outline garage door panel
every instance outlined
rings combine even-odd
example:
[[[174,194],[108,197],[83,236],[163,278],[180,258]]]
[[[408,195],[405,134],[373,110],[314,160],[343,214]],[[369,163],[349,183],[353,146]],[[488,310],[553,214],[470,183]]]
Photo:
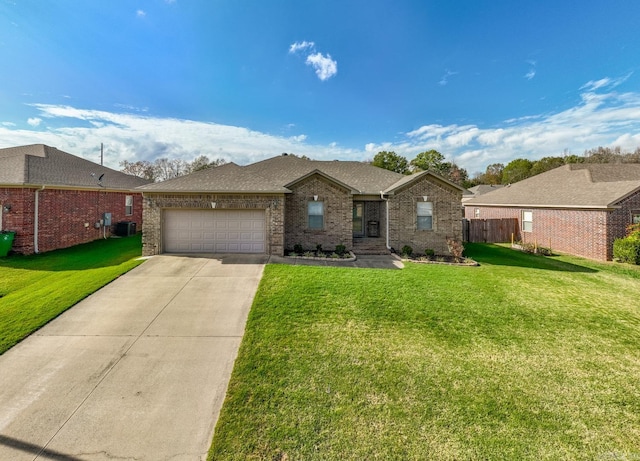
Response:
[[[266,252],[265,215],[264,210],[165,210],[163,230],[165,252],[243,253],[262,253]]]

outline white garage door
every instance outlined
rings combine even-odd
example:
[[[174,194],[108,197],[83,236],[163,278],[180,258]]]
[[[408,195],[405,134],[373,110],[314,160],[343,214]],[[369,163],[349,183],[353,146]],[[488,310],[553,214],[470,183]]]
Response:
[[[163,232],[164,240],[164,252],[172,253],[265,253],[265,210],[166,210],[164,214]]]

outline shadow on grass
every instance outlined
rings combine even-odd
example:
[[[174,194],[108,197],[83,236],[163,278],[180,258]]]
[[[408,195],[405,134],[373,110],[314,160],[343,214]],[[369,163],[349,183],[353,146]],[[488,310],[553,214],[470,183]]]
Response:
[[[596,273],[598,270],[585,266],[571,263],[559,260],[554,257],[548,257],[529,254],[492,244],[465,243],[465,255],[471,258],[481,264],[485,264],[528,268],[554,271],[571,272]]]
[[[0,268],[46,271],[59,271],[82,270],[119,265],[137,256],[141,256],[141,234],[132,237],[102,239],[68,248],[32,255],[12,255],[0,259]]]

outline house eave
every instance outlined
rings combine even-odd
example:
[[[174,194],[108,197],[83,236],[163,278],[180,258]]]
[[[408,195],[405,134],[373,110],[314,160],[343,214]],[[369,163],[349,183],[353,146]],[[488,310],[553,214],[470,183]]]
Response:
[[[262,190],[258,191],[254,190],[172,190],[168,189],[164,190],[152,189],[154,190],[136,189],[136,191],[142,193],[143,195],[160,194],[188,195],[199,194],[220,194],[243,195],[280,195],[293,193],[289,190]]]
[[[58,185],[54,184],[37,184],[25,183],[23,184],[0,184],[0,187],[6,188],[27,189],[37,189],[60,190],[85,191],[121,192],[141,193],[137,188],[121,188],[93,186]]]
[[[492,203],[472,202],[474,203],[467,202],[463,202],[463,206],[468,207],[481,207],[504,208],[524,208],[547,209],[561,209],[584,210],[595,210],[612,211],[621,208],[619,205],[610,204],[606,205],[564,205],[560,204],[548,205],[533,204],[527,203],[518,203],[500,204]]]

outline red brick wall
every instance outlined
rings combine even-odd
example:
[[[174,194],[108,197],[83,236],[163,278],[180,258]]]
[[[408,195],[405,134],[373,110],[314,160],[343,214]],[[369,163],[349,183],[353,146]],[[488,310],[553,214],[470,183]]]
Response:
[[[447,238],[452,238],[462,241],[462,227],[461,192],[453,189],[449,186],[432,179],[427,176],[410,186],[396,193],[389,198],[389,243],[398,253],[405,244],[411,246],[416,253],[421,253],[427,249],[433,249],[437,254],[444,255],[449,254]],[[424,196],[428,197],[428,201],[433,203],[433,230],[417,230],[417,203],[422,202]]]
[[[353,224],[352,220],[353,200],[350,192],[318,175],[314,175],[290,187],[292,193],[287,195],[285,201],[285,250],[291,250],[297,244],[302,245],[305,250],[314,250],[319,243],[325,250],[333,250],[339,244],[345,245],[348,250],[352,249],[352,236]],[[313,196],[318,196],[318,201],[324,202],[324,228],[320,230],[308,229],[307,203],[313,200]]]
[[[607,238],[608,246],[611,251],[608,259],[612,259],[613,255],[612,250],[614,240],[626,236],[626,227],[632,223],[632,214],[636,214],[640,213],[640,191],[628,197],[619,203],[620,207],[608,215],[609,221],[608,226],[609,232]]]
[[[127,192],[93,191],[77,190],[45,189],[39,191],[38,250],[44,252],[92,241],[103,237],[103,229],[95,229],[94,224],[102,218],[102,213],[109,211],[112,215],[112,226],[106,229],[106,236],[110,236],[118,221],[134,221],[139,232],[142,222],[142,194]],[[17,231],[13,246],[13,251],[24,254],[30,254],[35,252],[34,239],[35,189],[21,188],[0,188],[0,202],[11,203],[11,211],[3,214],[3,229]],[[133,214],[129,216],[125,215],[125,195],[133,195]]]
[[[604,210],[537,209],[533,208],[498,207],[477,207],[470,205],[465,207],[465,217],[470,220],[475,218],[475,209],[480,208],[479,219],[504,218],[518,218],[519,228],[522,229],[522,210],[532,211],[533,217],[532,232],[519,231],[521,235],[515,238],[530,243],[537,242],[538,246],[549,247],[553,250],[597,260],[610,260],[612,255],[612,241],[608,236],[608,222],[611,213]]]

